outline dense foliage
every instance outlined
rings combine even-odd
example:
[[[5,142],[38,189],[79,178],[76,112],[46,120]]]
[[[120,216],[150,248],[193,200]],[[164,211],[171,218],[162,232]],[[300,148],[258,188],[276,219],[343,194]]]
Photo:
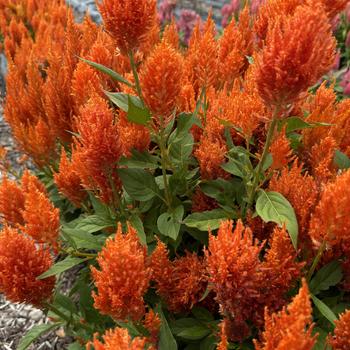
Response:
[[[4,112],[19,147],[36,165],[37,171],[16,174],[7,163],[5,149],[0,152],[2,169],[6,174],[0,185],[0,289],[10,301],[28,303],[47,311],[53,323],[33,328],[18,346],[22,350],[43,333],[62,326],[76,341],[69,349],[111,350],[116,349],[241,349],[272,350],[350,349],[350,248],[349,241],[350,215],[350,100],[344,98],[335,80],[323,80],[333,68],[338,48],[331,24],[348,2],[344,0],[269,0],[253,11],[247,6],[218,34],[210,15],[205,23],[195,25],[187,47],[181,43],[175,22],[160,29],[155,0],[103,0],[99,5],[104,24],[98,27],[88,17],[80,24],[74,22],[73,14],[61,0],[1,0],[0,26],[9,67]],[[61,291],[61,275],[70,270],[75,283],[70,291]],[[343,63],[348,59],[347,49],[338,41]]]

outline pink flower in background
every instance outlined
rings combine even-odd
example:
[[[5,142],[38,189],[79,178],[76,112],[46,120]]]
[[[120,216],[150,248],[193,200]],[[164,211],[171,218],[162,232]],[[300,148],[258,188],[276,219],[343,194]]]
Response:
[[[345,10],[345,15],[348,22],[350,22],[350,1],[349,1]]]
[[[344,90],[343,91],[344,95],[350,96],[350,70],[348,70],[344,75],[340,84],[341,88],[342,86]]]
[[[171,22],[173,15],[174,11],[176,7],[177,0],[163,0],[160,4],[158,10],[158,16],[161,24],[163,24]]]
[[[338,49],[335,56],[334,64],[332,68],[332,70],[338,70],[340,67],[341,53],[339,49]]]
[[[240,7],[240,0],[231,0],[231,3],[229,4],[225,4],[222,9],[221,11],[222,17],[222,26],[225,27],[227,26],[231,17],[239,11]]]
[[[337,15],[331,20],[331,24],[333,32],[335,32],[338,28],[341,23],[341,17],[339,14]]]
[[[177,22],[178,29],[184,36],[183,41],[184,39],[185,44],[188,44],[191,35],[194,28],[197,23],[201,21],[201,16],[200,18],[199,14],[192,10],[184,9],[182,10],[181,10],[179,19]]]
[[[252,0],[251,3],[251,13],[255,14],[256,13],[258,12],[259,8],[265,1],[266,0]]]

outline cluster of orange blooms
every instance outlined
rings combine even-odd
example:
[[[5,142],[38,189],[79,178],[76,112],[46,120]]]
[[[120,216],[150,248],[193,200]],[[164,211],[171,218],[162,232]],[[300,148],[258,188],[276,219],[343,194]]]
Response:
[[[132,150],[152,152],[154,134],[160,133],[180,112],[197,113],[203,127],[193,126],[191,132],[195,141],[193,156],[197,161],[201,180],[229,179],[233,177],[221,167],[227,160],[227,124],[234,145],[248,148],[257,159],[261,156],[269,127],[292,116],[311,124],[324,123],[319,128],[304,128],[299,134],[303,141],[298,149],[292,149],[285,127],[273,129],[269,150],[273,159],[266,187],[283,195],[293,206],[299,225],[299,250],[295,251],[285,228],[264,223],[250,212],[235,223],[229,220],[222,222],[217,233],[209,232],[209,246],[194,252],[189,250],[173,259],[166,244],[159,239],[152,254],[140,243],[135,229],[130,224],[124,234],[120,225],[114,238],[109,238],[96,259],[99,267],[92,267],[91,274],[96,290],[93,294],[95,308],[117,321],[134,320],[148,330],[149,336],[131,338],[126,329],[118,328],[106,332],[102,341],[97,337],[89,343],[97,350],[157,348],[161,320],[145,302],[144,295],[152,287],[172,314],[188,313],[196,304],[221,315],[219,350],[227,349],[228,342],[241,341],[250,335],[252,325],[260,331],[259,340],[254,341],[256,350],[312,350],[317,337],[313,332],[312,310],[305,273],[321,245],[325,251],[321,264],[340,258],[344,267],[344,290],[350,290],[350,246],[348,242],[350,222],[350,170],[342,171],[334,162],[335,151],[350,156],[350,100],[338,100],[332,86],[322,84],[315,93],[308,92],[333,65],[336,43],[331,30],[331,21],[346,5],[346,0],[269,0],[254,17],[246,6],[237,22],[233,19],[218,40],[214,22],[210,15],[202,27],[198,24],[194,30],[187,49],[181,47],[174,22],[161,31],[156,17],[156,0],[103,0],[99,5],[104,25],[98,26],[88,18],[78,24],[63,0],[0,0],[0,27],[4,37],[3,49],[8,59],[7,92],[4,114],[19,148],[33,160],[37,167],[50,172],[60,193],[78,208],[83,208],[90,191],[107,206],[117,206],[115,192],[122,192],[122,183],[118,173],[120,159],[131,155]],[[52,295],[56,278],[36,279],[53,264],[53,258],[60,250],[60,211],[51,203],[45,186],[26,170],[19,183],[4,177],[0,185],[0,222],[5,226],[0,234],[0,290],[13,302],[26,302],[41,307]],[[148,126],[132,123],[124,110],[112,107],[104,91],[121,92],[139,97],[152,114]],[[350,311],[346,311],[337,322],[334,334],[327,338],[334,350],[350,349]],[[203,194],[199,186],[191,193],[192,212],[216,209],[219,203]],[[119,73],[127,83],[117,81],[86,64],[79,57],[101,64]],[[301,279],[302,286],[290,304],[287,294]],[[209,287],[210,291],[204,301],[202,296]],[[253,146],[249,143],[253,137],[258,142]],[[205,99],[198,112],[198,102]]]

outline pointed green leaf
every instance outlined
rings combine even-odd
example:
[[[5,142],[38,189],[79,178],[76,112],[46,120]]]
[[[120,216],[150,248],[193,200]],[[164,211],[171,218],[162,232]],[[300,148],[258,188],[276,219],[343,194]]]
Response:
[[[159,197],[159,189],[157,185],[153,176],[148,172],[144,170],[140,169],[119,169],[118,173],[122,181],[124,187],[127,193],[135,200],[143,201],[147,201],[158,195]]]
[[[272,222],[276,223],[281,226],[285,224],[292,241],[294,248],[297,249],[298,231],[298,223],[296,217],[295,212],[293,208],[287,199],[281,194],[277,192],[267,192],[261,189],[256,204],[256,210],[258,215],[266,222]]]
[[[158,305],[156,309],[156,312],[160,315],[161,321],[161,326],[160,330],[159,339],[158,349],[171,350],[177,350],[178,348],[177,343],[170,329],[166,318],[164,315],[160,305]]]
[[[144,106],[142,102],[139,98],[134,96],[128,95],[128,115],[127,113],[128,120],[132,122],[137,124],[146,125],[150,119],[151,117],[149,110]]]
[[[182,221],[184,213],[184,208],[181,204],[171,212],[167,212],[160,215],[157,221],[157,226],[160,232],[165,236],[167,236],[171,238],[172,238],[175,242],[179,234]]]
[[[24,350],[28,348],[32,343],[42,335],[52,330],[61,326],[61,323],[55,323],[53,324],[44,324],[35,326],[29,330],[26,334],[21,340],[17,348],[17,350]]]
[[[82,58],[78,58],[82,61],[93,67],[101,72],[106,74],[112,78],[114,80],[122,83],[125,84],[130,87],[134,87],[133,86],[128,80],[123,77],[118,73],[107,67],[101,64]]]
[[[335,325],[334,321],[338,318],[336,316],[330,308],[322,301],[312,294],[311,293],[311,297],[315,305],[322,315],[334,326]]]
[[[133,214],[129,219],[129,220],[132,225],[136,230],[140,241],[142,245],[146,245],[146,237],[143,224],[141,219],[140,218],[137,214]]]
[[[341,265],[338,261],[333,261],[328,264],[322,267],[316,274],[312,279],[309,285],[310,291],[315,295],[322,291],[328,290],[332,286],[337,285],[342,279],[343,275]]]
[[[41,279],[45,279],[45,278],[53,276],[63,272],[75,266],[80,264],[85,261],[89,259],[87,258],[83,259],[75,257],[70,257],[70,256],[65,259],[61,261],[60,261],[54,265],[48,270],[36,278]]]
[[[338,168],[342,170],[349,169],[350,167],[350,160],[348,156],[344,153],[338,150],[335,151],[334,162]]]
[[[123,93],[113,93],[106,91],[104,91],[104,92],[111,102],[117,106],[122,110],[125,112],[128,112],[128,107],[129,109],[128,102],[128,96],[130,95]]]
[[[225,211],[221,209],[214,209],[215,210],[195,213],[188,216],[184,221],[185,225],[192,228],[196,228],[202,231],[214,230],[219,228],[221,222],[228,219],[227,215]]]

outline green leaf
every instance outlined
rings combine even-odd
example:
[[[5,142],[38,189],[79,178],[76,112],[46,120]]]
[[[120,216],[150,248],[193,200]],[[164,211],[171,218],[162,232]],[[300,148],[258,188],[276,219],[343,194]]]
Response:
[[[322,315],[334,326],[336,326],[335,325],[334,321],[338,318],[336,316],[330,308],[322,301],[315,296],[316,295],[311,294],[311,297],[315,305]]]
[[[193,307],[191,311],[195,318],[199,320],[204,322],[213,321],[214,319],[213,315],[205,308],[201,307]]]
[[[298,117],[289,117],[284,120],[284,123],[286,123],[286,133],[289,133],[294,131],[299,130],[310,128],[314,128],[323,126],[323,127],[327,126],[328,127],[332,125],[328,123],[317,122],[309,123],[302,119]]]
[[[188,133],[182,138],[175,142],[174,142],[170,136],[169,141],[169,155],[171,159],[174,163],[183,163],[187,161],[191,155],[193,150],[194,143],[194,139],[192,135],[193,134]]]
[[[70,344],[67,349],[68,350],[83,350],[87,349],[78,342],[76,342],[71,344]]]
[[[79,57],[80,60],[84,62],[93,67],[101,72],[106,74],[112,78],[114,80],[122,83],[125,84],[130,87],[134,87],[133,86],[128,80],[123,77],[118,73],[107,67],[101,64],[82,58]]]
[[[312,333],[313,335],[318,334],[317,341],[312,350],[332,350],[330,346],[327,343],[328,331],[326,331],[323,329],[319,327],[315,327]]]
[[[127,193],[135,200],[143,201],[147,201],[158,195],[159,197],[159,189],[157,185],[153,176],[148,172],[144,170],[140,169],[119,169],[118,173],[122,181],[124,187]]]
[[[97,215],[91,215],[84,218],[77,224],[76,229],[79,230],[84,231],[88,233],[94,233],[106,228],[114,226],[114,222],[109,218],[102,217]]]
[[[169,327],[167,320],[164,315],[160,305],[158,305],[156,309],[156,311],[160,316],[162,323],[161,321],[161,326],[160,330],[159,339],[158,349],[171,350],[177,350],[178,348],[177,343]]]
[[[174,334],[178,337],[188,340],[198,340],[202,339],[211,333],[210,329],[199,321],[193,318],[183,318],[185,319],[180,319],[171,324],[171,328]]]
[[[63,226],[62,230],[65,234],[64,238],[68,238],[74,242],[73,246],[74,246],[75,249],[83,249],[100,250],[103,246],[105,242],[106,238],[104,235],[93,235],[83,230],[72,228],[67,227]]]
[[[17,348],[17,350],[24,350],[28,348],[32,343],[42,335],[52,330],[61,326],[61,323],[55,323],[53,324],[44,324],[35,326],[29,330],[26,334],[21,340]]]
[[[215,210],[195,213],[188,216],[184,221],[185,225],[192,228],[196,228],[202,231],[214,230],[219,228],[221,222],[228,219],[226,212],[221,209],[213,209]]]
[[[54,301],[53,305],[59,308],[63,308],[65,310],[69,311],[69,313],[73,314],[77,312],[77,310],[76,306],[72,300],[68,297],[58,292],[55,295]]]
[[[88,258],[82,259],[75,257],[70,257],[70,256],[65,259],[61,261],[60,261],[54,265],[48,270],[36,278],[40,279],[44,279],[48,277],[56,275],[65,271],[75,266],[80,264],[85,261],[89,259]]]
[[[342,271],[341,264],[337,261],[333,261],[328,264],[322,267],[317,273],[311,281],[309,285],[310,290],[315,296],[322,291],[328,290],[331,286],[335,286],[341,281],[343,276]]]
[[[342,152],[338,150],[335,151],[334,162],[339,169],[344,170],[349,169],[350,167],[350,160],[348,156]]]
[[[230,160],[226,163],[221,165],[222,168],[227,172],[231,174],[241,178],[245,178],[246,174],[243,168],[243,164],[233,159],[228,159]]]
[[[130,158],[123,157],[119,162],[119,166],[124,166],[128,168],[145,169],[145,168],[150,169],[154,169],[158,168],[159,164],[158,165],[159,159],[159,158],[155,156],[150,155],[148,152],[139,152],[136,150],[132,150],[132,154]]]
[[[144,106],[142,102],[139,98],[134,96],[128,95],[128,115],[127,113],[128,120],[132,122],[137,124],[146,125],[150,119],[151,117],[149,110]]]
[[[217,339],[214,335],[210,335],[201,341],[200,346],[200,350],[215,350],[216,348],[217,343]]]
[[[129,219],[129,220],[132,225],[136,230],[140,241],[142,245],[146,245],[147,244],[146,237],[142,220],[140,218],[137,214],[133,214]]]
[[[260,190],[258,198],[256,204],[256,210],[258,215],[262,218],[264,222],[272,222],[276,223],[281,226],[285,223],[293,245],[295,249],[297,249],[298,233],[298,223],[296,217],[295,212],[293,208],[289,202],[284,196],[277,192],[265,192],[264,190]]]
[[[104,92],[111,102],[117,106],[122,110],[125,112],[128,112],[128,107],[129,109],[128,102],[128,96],[130,95],[123,93],[113,93],[106,91],[104,91]]]
[[[179,234],[182,221],[184,213],[184,207],[181,205],[177,207],[171,212],[167,212],[160,215],[157,221],[157,226],[162,235],[172,238],[175,242]]]

